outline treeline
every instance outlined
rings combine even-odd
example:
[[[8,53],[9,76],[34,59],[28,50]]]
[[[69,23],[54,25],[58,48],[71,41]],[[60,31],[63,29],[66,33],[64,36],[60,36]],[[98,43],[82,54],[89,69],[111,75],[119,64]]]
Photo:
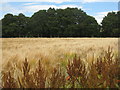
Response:
[[[7,14],[6,14],[2,20],[2,37],[119,37],[120,35],[120,31],[118,26],[120,26],[120,22],[119,21],[118,16],[120,16],[120,11],[116,12],[118,13],[113,12],[109,12],[103,19],[101,25],[98,24],[94,17],[88,15],[82,10],[77,8],[73,8],[59,9],[50,8],[47,10],[41,10],[35,13],[30,17],[26,17],[24,14],[20,13],[19,15]]]

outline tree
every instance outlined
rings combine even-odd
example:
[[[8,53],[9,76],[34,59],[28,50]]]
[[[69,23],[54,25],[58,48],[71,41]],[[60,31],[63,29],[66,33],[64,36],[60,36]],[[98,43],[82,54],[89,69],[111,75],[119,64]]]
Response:
[[[24,28],[25,29],[24,27],[26,26],[28,18],[26,17],[21,13],[21,15],[20,13],[17,17],[15,14],[15,16],[11,14],[6,14],[2,20],[2,36],[5,37],[19,37],[24,35],[24,30],[25,32]]]
[[[107,37],[105,36],[110,37],[114,37],[112,36],[116,37],[120,36],[120,31],[118,27],[119,22],[118,18],[119,16],[119,12],[115,13],[116,12],[110,12],[107,14],[108,15],[104,17],[102,23],[102,27],[103,31],[101,32],[102,34],[102,36]]]
[[[99,24],[98,26],[98,24],[94,17],[87,15],[83,10],[76,8],[69,8],[69,7],[65,9],[58,9],[50,8],[47,10],[40,10],[32,15],[31,17],[26,17],[24,14],[20,13],[19,15],[7,14],[6,14],[2,20],[2,36],[5,37],[97,37],[101,36],[108,37],[118,37],[120,36],[120,32],[119,28],[120,24],[119,19],[120,15],[120,11],[116,12],[118,13],[113,12],[109,12],[103,19],[101,27]]]
[[[12,14],[6,14],[2,20],[2,36],[5,37],[3,36],[8,37],[13,36],[14,31],[13,26],[16,26],[14,22],[16,21],[16,20]]]

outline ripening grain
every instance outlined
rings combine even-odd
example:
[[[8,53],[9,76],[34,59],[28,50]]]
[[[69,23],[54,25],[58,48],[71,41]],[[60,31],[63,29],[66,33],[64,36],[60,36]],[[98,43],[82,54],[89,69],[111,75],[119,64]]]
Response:
[[[3,38],[2,41],[2,61],[5,62],[14,58],[21,60],[24,60],[25,57],[29,59],[30,60],[37,60],[42,58],[43,59],[48,59],[51,61],[49,62],[54,64],[54,63],[58,62],[57,60],[65,58],[68,54],[68,56],[73,54],[77,54],[82,56],[82,58],[86,57],[86,54],[90,55],[94,53],[94,55],[96,55],[103,51],[101,50],[106,50],[107,48],[105,47],[112,46],[116,53],[117,52],[118,46],[118,38]]]
[[[119,66],[117,63],[118,59],[118,38],[3,38],[1,48],[2,46],[2,55],[1,53],[2,59],[0,63],[2,63],[2,82],[3,80],[2,86],[5,87],[21,87],[21,85],[26,88],[33,87],[43,87],[41,88],[50,87],[54,87],[52,88],[59,87],[69,87],[67,88],[74,87],[108,87],[106,86],[114,87],[118,87],[114,85],[116,85],[116,81],[118,78],[116,75],[118,74]],[[80,76],[82,78],[79,83],[79,81]],[[102,86],[98,85],[102,82]],[[72,81],[65,81],[67,80],[71,79],[70,80]],[[98,76],[102,74],[102,77]],[[109,75],[111,77],[105,77]],[[69,79],[65,79],[66,77],[68,78],[69,76]],[[93,77],[97,79],[92,79]],[[74,86],[74,85],[78,85],[79,86]],[[101,70],[101,68],[105,68]],[[28,78],[32,78],[28,80]],[[105,81],[102,79],[106,79]],[[96,84],[93,82],[97,82]],[[103,62],[101,61],[106,60]],[[73,58],[73,63],[72,61]],[[108,72],[110,71],[111,73]],[[105,84],[103,83],[106,82]]]

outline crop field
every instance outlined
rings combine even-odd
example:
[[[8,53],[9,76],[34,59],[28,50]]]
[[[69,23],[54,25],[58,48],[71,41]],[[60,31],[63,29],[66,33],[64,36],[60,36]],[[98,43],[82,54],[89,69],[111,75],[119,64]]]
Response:
[[[21,88],[19,87],[28,88],[32,87],[35,88],[108,88],[115,87],[119,88],[120,78],[119,73],[120,75],[120,67],[118,63],[119,60],[118,55],[118,38],[3,38],[1,42],[2,42],[2,53],[0,53],[1,57],[2,55],[2,60],[0,61],[2,73],[1,71],[1,82],[0,86],[2,87]]]

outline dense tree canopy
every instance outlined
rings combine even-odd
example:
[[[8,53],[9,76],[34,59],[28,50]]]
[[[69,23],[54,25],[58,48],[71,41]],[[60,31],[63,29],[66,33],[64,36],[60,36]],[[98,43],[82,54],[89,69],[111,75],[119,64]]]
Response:
[[[109,12],[107,15],[107,16],[104,17],[102,23],[102,29],[103,29],[101,33],[103,37],[104,36],[110,36],[108,37],[112,36],[116,37],[120,36],[120,28],[117,26],[120,26],[120,18],[119,20],[120,16],[120,11],[116,12],[118,13],[113,12]]]
[[[98,24],[94,17],[88,15],[82,10],[77,8],[73,8],[59,9],[50,8],[47,10],[41,10],[33,14],[32,17],[27,17],[21,13],[18,16],[10,14],[6,14],[2,20],[2,36],[5,37],[94,37],[105,36],[103,37],[110,36],[120,36],[120,31],[118,28],[118,23],[119,25],[118,18],[119,14],[120,16],[120,12],[114,13],[116,12],[107,13],[109,14],[105,17],[104,18],[102,22],[102,26],[98,25]]]
[[[23,36],[25,35],[24,31],[25,33],[25,27],[27,26],[28,20],[29,18],[24,16],[21,12],[17,17],[16,15],[14,16],[11,14],[9,14],[5,15],[3,19],[2,20],[2,36],[5,37],[17,37],[20,36],[18,37]]]

